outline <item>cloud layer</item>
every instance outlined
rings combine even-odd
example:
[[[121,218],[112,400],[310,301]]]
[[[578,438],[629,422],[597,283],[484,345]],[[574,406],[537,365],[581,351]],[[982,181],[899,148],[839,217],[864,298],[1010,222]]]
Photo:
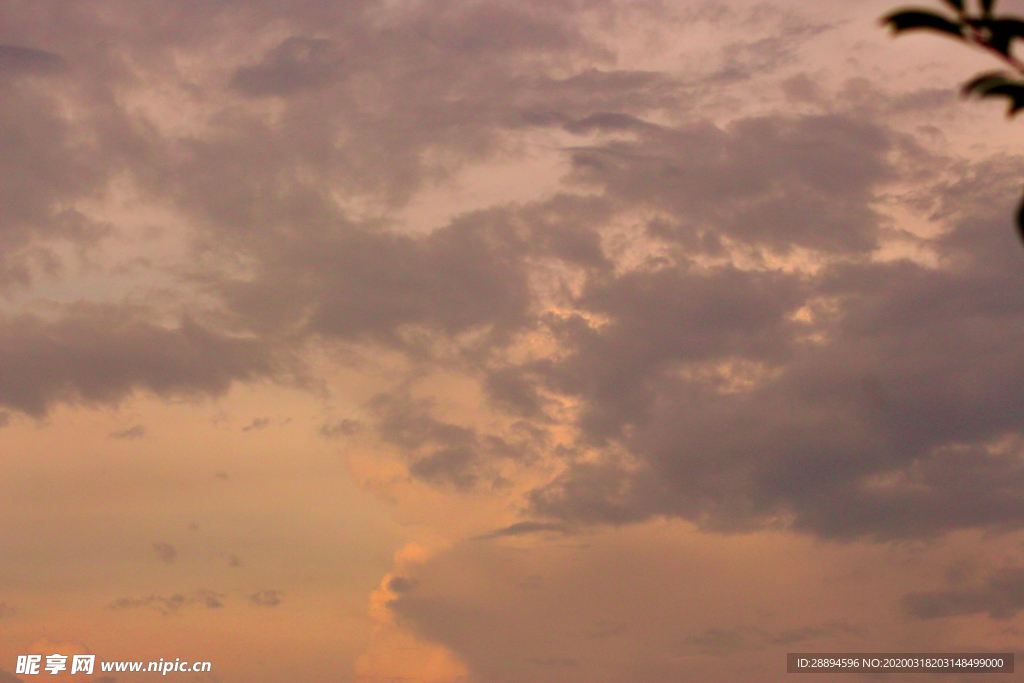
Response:
[[[13,287],[71,267],[58,245],[96,250],[127,233],[85,203],[123,184],[181,224],[192,264],[164,267],[177,286],[148,292],[149,304],[68,302],[47,315],[11,312],[0,325],[0,404],[40,417],[59,401],[116,402],[140,389],[160,395],[221,395],[235,382],[282,376],[281,361],[294,367],[312,342],[400,352],[422,371],[439,364],[480,380],[494,410],[548,432],[557,426],[576,432],[559,476],[528,494],[532,514],[569,522],[626,522],[673,514],[719,530],[784,521],[797,528],[830,537],[927,535],[961,527],[1015,525],[1020,518],[1019,474],[1010,438],[1022,428],[1013,407],[1022,385],[1012,341],[1020,332],[1020,267],[1005,222],[1020,163],[1009,158],[970,162],[940,155],[880,113],[900,108],[901,96],[874,91],[872,103],[810,93],[805,72],[785,80],[787,98],[826,103],[805,113],[741,114],[722,124],[703,114],[721,70],[691,76],[616,67],[614,50],[583,28],[588,19],[624,20],[647,11],[632,5],[417,4],[398,11],[364,3],[340,13],[312,4],[295,6],[282,38],[263,37],[216,71],[174,73],[167,49],[201,52],[211,39],[193,17],[233,22],[227,44],[283,15],[271,2],[238,7],[195,2],[156,36],[141,26],[112,54],[71,41],[64,56],[21,44],[3,47],[4,131],[20,131],[0,172],[11,177],[3,215],[7,281]],[[555,135],[566,171],[559,189],[539,199],[466,212],[425,232],[405,231],[390,218],[419,192],[469,166],[508,153],[511,139]],[[398,436],[393,408],[377,409],[379,435],[408,452],[410,477],[469,490],[511,457],[507,438],[467,425]],[[929,236],[900,231],[877,204],[889,187],[913,182],[918,206],[943,227]],[[783,72],[793,55],[741,40],[724,49],[736,82]],[[743,17],[748,26],[811,40],[828,26],[766,10]],[[142,77],[192,94],[177,125],[159,100],[148,101]],[[873,256],[896,239],[932,255],[933,263]],[[74,17],[83,32],[104,30],[103,20],[84,11]],[[143,99],[132,112],[110,103],[118,89]],[[171,323],[157,297],[176,297],[179,318]],[[539,338],[551,349],[524,359],[521,346]],[[756,69],[735,67],[756,48],[767,55]],[[35,24],[38,45],[53,43],[55,27]],[[680,15],[674,21],[721,26],[721,19]],[[353,202],[378,206],[376,214],[355,215]],[[552,406],[569,403],[575,410],[555,417]],[[61,97],[83,113],[69,117]]]
[[[45,424],[62,411],[207,401],[245,447],[190,442],[197,425],[165,425],[133,412],[102,433],[103,447],[146,473],[198,458],[234,491],[266,476],[282,491],[296,478],[310,489],[339,462],[436,552],[389,575],[376,592],[380,623],[447,650],[419,650],[437,682],[461,676],[455,654],[477,680],[677,680],[694,657],[709,680],[728,680],[727,655],[755,672],[769,654],[793,644],[859,646],[897,630],[872,630],[854,607],[832,619],[804,606],[775,620],[776,603],[716,622],[664,569],[689,552],[672,545],[683,531],[729,543],[845,542],[867,556],[880,544],[935,547],[960,533],[1010,537],[1023,521],[1024,254],[1011,226],[1024,160],[968,126],[947,82],[931,78],[931,53],[907,53],[907,72],[895,72],[855,3],[465,2],[105,1],[94,5],[0,2],[0,424]],[[176,615],[239,594],[269,620],[306,604],[305,583],[283,571],[230,590],[221,586],[258,568],[260,533],[316,545],[315,533],[284,519],[231,540],[247,560],[211,548],[178,561],[175,544],[155,542],[148,563],[165,572],[209,571],[190,585],[215,586],[186,595],[157,586],[118,591],[110,607]],[[1019,569],[1010,555],[979,581],[939,587],[924,568],[920,586],[893,568],[880,580],[894,583],[870,617],[940,627],[959,618],[1013,619],[1021,609]],[[284,426],[306,425],[336,460],[285,464]],[[551,614],[577,582],[606,593],[563,618]],[[253,399],[260,389],[322,402],[319,414],[291,415],[288,401]],[[620,588],[577,548],[587,541],[635,584]],[[199,516],[185,510],[161,517],[146,539],[167,538]],[[234,493],[234,521],[274,496],[262,490],[256,498]],[[654,583],[612,550],[650,554]],[[658,631],[672,609],[693,614],[693,628]],[[224,520],[212,515],[189,527],[197,539]],[[633,538],[664,524],[675,530],[656,541]],[[648,621],[628,609],[635,597]],[[25,477],[44,492],[49,479]]]

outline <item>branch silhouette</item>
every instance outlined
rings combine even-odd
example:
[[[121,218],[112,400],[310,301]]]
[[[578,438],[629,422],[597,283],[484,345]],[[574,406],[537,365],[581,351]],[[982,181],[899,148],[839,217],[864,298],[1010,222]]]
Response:
[[[882,24],[889,27],[897,36],[909,31],[925,30],[939,33],[988,52],[1004,63],[1006,68],[982,73],[962,86],[961,92],[964,97],[977,96],[981,98],[1003,97],[1008,99],[1007,117],[1011,118],[1024,109],[1024,62],[1013,54],[1016,39],[1024,39],[1024,20],[1016,17],[994,15],[995,0],[977,0],[977,14],[972,14],[965,5],[964,0],[942,0],[947,7],[953,11],[953,16],[937,13],[928,9],[910,8],[896,10],[881,19]],[[1016,211],[1016,223],[1019,237],[1024,241],[1024,200]]]

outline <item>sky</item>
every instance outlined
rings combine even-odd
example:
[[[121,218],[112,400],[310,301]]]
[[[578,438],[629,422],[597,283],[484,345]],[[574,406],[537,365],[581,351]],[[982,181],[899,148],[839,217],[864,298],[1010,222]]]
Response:
[[[38,680],[15,672],[18,654],[95,654],[100,661],[209,660],[211,672],[167,674],[191,683],[645,683],[786,681],[786,652],[1019,651],[1024,640],[1024,252],[1012,221],[1024,184],[1020,122],[1007,121],[1004,102],[964,101],[959,85],[996,62],[935,35],[889,36],[878,20],[898,3],[876,0],[0,0],[0,683]],[[149,675],[42,675],[56,683],[154,681]],[[1024,2],[1002,1],[1003,10],[1024,15]]]

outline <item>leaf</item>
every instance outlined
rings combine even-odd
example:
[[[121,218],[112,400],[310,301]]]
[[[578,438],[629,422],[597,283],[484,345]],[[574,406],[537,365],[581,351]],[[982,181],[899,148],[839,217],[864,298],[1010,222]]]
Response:
[[[959,13],[961,13],[964,11],[964,7],[963,0],[945,0],[946,3]]]
[[[976,94],[983,98],[992,97],[1007,97],[1011,100],[1007,115],[1011,117],[1024,108],[1024,82],[1008,79],[1005,74],[1000,72],[990,72],[981,75],[964,85],[962,91],[965,96]]]
[[[1024,240],[1024,200],[1023,198],[1018,207],[1016,214],[1016,222],[1018,233],[1022,240]]]
[[[1014,83],[1010,84],[996,86],[987,90],[981,97],[998,96],[1005,96],[1010,98],[1011,102],[1007,114],[1008,117],[1012,117],[1018,112],[1024,108],[1024,83]]]
[[[993,71],[983,73],[963,85],[961,91],[962,95],[966,97],[974,93],[983,94],[989,87],[1012,82],[1005,71]]]
[[[983,16],[987,17],[991,15],[995,0],[980,0]]]
[[[963,26],[944,17],[925,10],[905,10],[893,13],[883,18],[882,23],[890,26],[896,35],[908,30],[928,29],[946,33],[962,39],[963,35]]]
[[[990,20],[986,22],[988,28],[990,32],[989,44],[1003,55],[1009,55],[1009,45],[1013,38],[1024,38],[1024,21],[1016,19],[1000,19],[998,20]]]

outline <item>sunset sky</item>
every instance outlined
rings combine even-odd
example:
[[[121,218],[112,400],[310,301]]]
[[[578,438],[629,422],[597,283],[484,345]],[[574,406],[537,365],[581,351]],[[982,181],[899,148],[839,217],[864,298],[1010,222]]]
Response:
[[[14,675],[18,654],[93,653],[101,660],[210,660],[212,672],[160,677],[189,683],[776,683],[786,680],[787,651],[1020,651],[1024,642],[1024,250],[1012,222],[1024,183],[1024,121],[1007,121],[1004,101],[964,102],[958,85],[997,62],[933,34],[891,38],[877,20],[900,3],[880,0],[0,0],[0,683],[154,681],[155,675]],[[1004,12],[1024,14],[1024,2],[1001,1]]]

